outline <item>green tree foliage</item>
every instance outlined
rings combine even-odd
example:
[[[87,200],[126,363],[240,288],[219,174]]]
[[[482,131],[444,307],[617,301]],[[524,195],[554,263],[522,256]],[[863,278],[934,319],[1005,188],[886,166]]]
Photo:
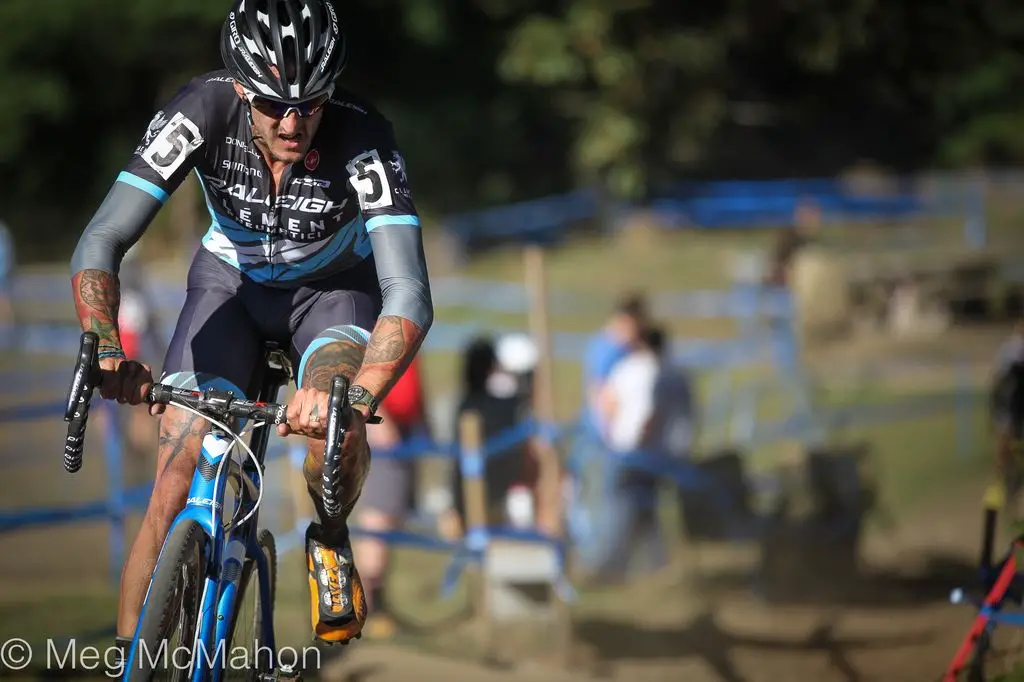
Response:
[[[857,160],[870,160],[902,171],[929,166],[1020,162],[1024,157],[1024,89],[1024,6],[996,0],[785,0],[778,2],[727,0],[716,3],[672,3],[653,0],[565,0],[556,3],[491,1],[492,11],[525,15],[509,35],[498,68],[505,80],[530,84],[550,102],[551,115],[573,121],[575,172],[581,177],[605,176],[619,193],[635,194],[655,181],[698,175],[789,175],[834,172]]]
[[[629,197],[670,182],[693,177],[760,177],[834,173],[863,159],[896,170],[1021,162],[1024,157],[1024,6],[1008,0],[723,0],[711,4],[659,0],[347,0],[341,5],[351,40],[350,65],[341,83],[372,100],[394,122],[421,208],[438,214],[538,196],[598,181]],[[220,66],[217,38],[228,0],[3,0],[0,9],[0,212],[24,241],[30,237],[46,244],[72,242],[157,109],[189,77]]]

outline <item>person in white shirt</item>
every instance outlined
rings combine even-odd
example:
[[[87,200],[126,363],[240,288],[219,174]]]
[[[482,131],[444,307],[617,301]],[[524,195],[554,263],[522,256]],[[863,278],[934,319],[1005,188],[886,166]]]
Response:
[[[673,431],[672,405],[679,404],[665,393],[674,384],[670,378],[674,370],[665,360],[663,331],[650,327],[642,333],[640,343],[613,368],[598,400],[598,411],[605,429],[604,438],[610,452],[608,465],[614,469],[604,508],[599,557],[591,571],[600,579],[624,579],[631,567],[651,571],[664,567],[668,556],[656,514],[659,480],[656,475],[621,466],[625,457],[634,456],[652,459],[666,454],[665,434]]]
[[[653,330],[644,333],[639,346],[614,366],[601,393],[599,408],[606,428],[605,441],[610,448],[619,453],[627,453],[650,446],[647,429],[655,408],[655,388],[659,374],[660,364],[658,355],[649,342],[660,332]]]
[[[696,408],[691,385],[687,376],[668,359],[665,352],[664,334],[658,328],[645,331],[640,345],[612,369],[601,399],[602,413],[608,424],[606,436],[607,443],[612,450],[622,453],[642,451],[652,456],[670,456],[688,459],[692,447]]]

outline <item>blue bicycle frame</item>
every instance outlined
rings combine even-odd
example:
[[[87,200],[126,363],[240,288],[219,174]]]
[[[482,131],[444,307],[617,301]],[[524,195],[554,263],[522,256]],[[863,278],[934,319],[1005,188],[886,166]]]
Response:
[[[262,630],[259,634],[260,650],[254,653],[263,662],[263,656],[270,656],[270,670],[275,670],[277,666],[267,559],[257,543],[257,515],[227,532],[222,520],[228,480],[234,475],[238,475],[246,491],[240,491],[232,516],[243,517],[251,511],[259,492],[257,472],[240,468],[239,460],[228,454],[233,438],[222,433],[212,432],[204,438],[200,463],[193,477],[185,507],[177,516],[168,535],[180,524],[190,520],[196,522],[210,539],[206,544],[205,571],[198,612],[199,622],[194,642],[181,642],[182,646],[191,645],[193,670],[191,676],[193,682],[219,682],[230,643],[226,641],[234,624],[235,605],[245,559],[253,560],[257,569]],[[125,671],[131,670],[138,648],[137,631],[125,662]],[[202,474],[211,468],[222,473],[208,479]],[[138,621],[141,622],[148,604],[149,589]],[[162,549],[156,565],[164,557]]]
[[[261,627],[254,663],[263,664],[269,655],[269,672],[277,671],[278,665],[273,624],[273,604],[267,559],[258,544],[258,514],[254,513],[243,525],[225,527],[224,519],[242,519],[251,512],[259,495],[260,478],[254,464],[240,446],[232,448],[233,438],[215,427],[203,440],[199,463],[194,472],[185,507],[176,517],[168,533],[168,539],[181,523],[195,521],[207,536],[196,634],[193,642],[182,642],[180,646],[191,646],[191,682],[219,682],[230,643],[227,639],[234,624],[236,601],[246,559],[251,559],[257,568]],[[292,377],[287,358],[273,343],[268,343],[259,400],[274,400],[283,384]],[[152,585],[151,577],[131,646],[125,657],[123,672],[125,678],[135,663],[139,645],[139,627],[144,619]],[[271,427],[262,424],[253,430],[250,446],[262,469]],[[240,483],[228,514],[223,513],[228,481],[236,478]],[[154,566],[159,566],[166,548],[165,543]]]

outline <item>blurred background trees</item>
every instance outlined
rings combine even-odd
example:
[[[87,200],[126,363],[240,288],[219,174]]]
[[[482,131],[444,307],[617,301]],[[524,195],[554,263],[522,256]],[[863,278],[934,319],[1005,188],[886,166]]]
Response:
[[[372,99],[394,121],[421,207],[434,215],[544,195],[599,181],[626,196],[639,197],[666,183],[693,178],[754,178],[835,174],[861,162],[896,171],[1024,162],[1024,5],[1001,0],[722,0],[713,4],[645,0],[337,0],[351,38],[350,63],[342,84]],[[73,242],[160,104],[190,77],[219,67],[218,32],[229,3],[223,0],[6,0],[0,4],[0,213],[13,228],[25,255]]]

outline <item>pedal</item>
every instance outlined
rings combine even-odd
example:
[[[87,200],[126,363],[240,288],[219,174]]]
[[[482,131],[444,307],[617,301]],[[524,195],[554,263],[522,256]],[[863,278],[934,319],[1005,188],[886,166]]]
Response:
[[[344,647],[348,645],[354,640],[361,639],[363,633],[360,632],[353,637],[349,639],[341,641],[331,641],[319,639],[321,640],[318,640],[329,647],[340,646]]]
[[[279,670],[269,673],[260,673],[257,677],[257,682],[302,682],[303,678],[300,670],[295,669],[290,666],[282,665]]]

